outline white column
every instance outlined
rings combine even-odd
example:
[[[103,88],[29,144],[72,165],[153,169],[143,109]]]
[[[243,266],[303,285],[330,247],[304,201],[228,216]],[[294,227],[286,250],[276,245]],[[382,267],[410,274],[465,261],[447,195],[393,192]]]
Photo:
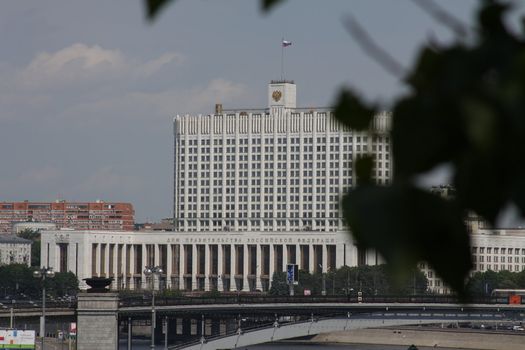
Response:
[[[336,244],[335,247],[335,251],[336,257],[335,262],[336,260],[336,268],[340,268],[340,267],[344,266],[345,256],[344,258],[345,250],[345,244]]]
[[[166,288],[171,289],[171,277],[173,273],[172,259],[173,259],[172,249],[173,245],[171,244],[167,244],[167,248],[166,250],[167,254],[166,259],[167,264],[166,269]]]
[[[256,270],[255,289],[263,290],[262,289],[262,280],[261,282],[262,267],[263,261],[261,245],[257,243],[256,248],[256,255],[257,253],[256,260]]]
[[[145,266],[149,264],[148,260],[147,259],[147,253],[146,244],[142,243],[144,244],[141,244],[142,256],[142,265],[144,266],[140,266],[141,278],[141,283],[143,287],[147,289],[151,288],[149,284],[147,284],[148,281],[144,273]]]
[[[127,262],[127,249],[128,245],[127,244],[123,244],[122,251],[121,260],[122,268],[121,266],[122,275],[122,279],[124,286],[124,287],[129,289],[129,287],[127,284],[127,276],[128,274],[126,260]]]
[[[110,258],[109,250],[110,252],[110,245],[112,245],[108,243],[106,244],[105,257],[105,267],[106,277],[110,277],[109,272]]]
[[[99,243],[98,245],[97,243],[96,254],[96,275],[99,276],[100,276],[101,270],[101,243]]]
[[[210,283],[209,283],[211,268],[210,269],[211,259],[210,244],[205,244],[204,252],[205,256],[204,263],[205,263],[205,267],[204,274],[205,272],[204,287],[206,291],[210,291]]]
[[[180,263],[179,270],[179,289],[183,289],[185,288],[184,281],[184,275],[186,271],[186,255],[185,248],[184,244],[180,244],[179,247],[179,259]]]
[[[235,278],[237,270],[236,268],[237,264],[237,257],[236,246],[234,245],[230,245],[230,250],[231,254],[230,263],[231,264],[230,269],[230,290],[232,291],[236,291],[237,289],[236,284],[236,280]]]
[[[299,269],[301,269],[302,265],[301,266],[302,260],[302,253],[301,246],[300,244],[296,244],[296,264],[297,264]]]
[[[283,244],[282,247],[282,258],[283,256],[282,263],[282,271],[286,271],[286,269],[288,262],[288,249],[286,244]]]
[[[314,273],[315,269],[314,260],[314,251],[313,244],[311,243],[308,244],[309,254],[309,266],[308,268],[310,273]]]
[[[197,287],[197,276],[196,278],[197,272],[197,247],[196,243],[191,245],[192,253],[192,266],[191,285],[191,290],[196,289]]]
[[[154,244],[153,255],[154,253],[154,266],[160,266],[160,248],[158,244]]]
[[[135,256],[135,252],[134,245],[132,244],[130,244],[130,257],[129,261],[130,261],[129,271],[130,279],[130,283],[129,288],[135,290],[136,288],[134,283],[135,265],[135,261],[136,257]]]
[[[322,247],[322,272],[325,273],[328,271],[327,260],[327,248],[325,244],[323,244]]]
[[[243,253],[243,291],[249,291],[248,276],[249,263],[248,256],[248,247],[247,243],[242,245]]]
[[[219,291],[223,291],[223,275],[224,271],[223,267],[223,248],[221,244],[217,244],[217,262],[218,266],[217,271],[218,276],[217,285],[217,290]]]
[[[268,252],[269,256],[269,284],[268,288],[272,287],[271,286],[273,275],[275,271],[274,267],[275,265],[275,263],[274,258],[275,260],[274,247],[272,243],[271,245],[270,243]]]
[[[114,246],[113,257],[113,267],[114,277],[115,275],[113,282],[118,290],[122,287],[121,281],[119,281],[118,267],[119,262],[118,260],[119,244],[115,242]]]

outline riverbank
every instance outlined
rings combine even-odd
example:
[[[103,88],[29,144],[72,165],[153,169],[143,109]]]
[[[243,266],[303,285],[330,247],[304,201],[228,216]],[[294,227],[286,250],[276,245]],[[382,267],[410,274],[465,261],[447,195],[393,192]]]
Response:
[[[471,349],[482,350],[523,350],[525,345],[525,332],[516,334],[486,333],[471,331],[466,331],[438,329],[400,328],[383,328],[379,329],[366,329],[347,331],[341,331],[318,335],[311,339],[311,343],[330,343],[335,344],[339,343],[352,344],[369,344],[398,345],[409,346],[413,344],[419,347],[429,347]]]

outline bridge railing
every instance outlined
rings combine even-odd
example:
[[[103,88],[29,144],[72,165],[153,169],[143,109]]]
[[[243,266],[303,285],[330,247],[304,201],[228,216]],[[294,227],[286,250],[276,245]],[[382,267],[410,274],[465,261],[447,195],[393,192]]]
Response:
[[[246,295],[240,294],[238,295],[206,296],[180,296],[174,297],[160,296],[156,296],[155,304],[159,306],[180,305],[209,305],[232,304],[276,304],[280,303],[287,304],[302,303],[300,304],[311,303],[451,303],[455,304],[460,302],[455,296],[445,295],[409,295],[395,296],[365,295],[360,299],[356,296],[298,296]],[[151,304],[151,297],[148,295],[121,296],[120,303],[121,307],[148,306]],[[509,300],[505,297],[486,297],[484,298],[476,298],[470,301],[471,303],[488,304],[507,304]]]

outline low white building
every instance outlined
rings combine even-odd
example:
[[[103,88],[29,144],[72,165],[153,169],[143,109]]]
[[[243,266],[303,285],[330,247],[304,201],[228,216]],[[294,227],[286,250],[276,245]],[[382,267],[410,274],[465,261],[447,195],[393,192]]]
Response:
[[[25,264],[30,266],[31,262],[31,241],[14,235],[0,235],[0,265],[17,264]]]
[[[359,264],[375,265],[382,262],[375,252],[360,252],[347,232],[323,232],[305,231],[283,232],[157,232],[73,231],[61,230],[59,231],[42,231],[42,241],[41,258],[42,264],[53,268],[58,272],[72,271],[79,277],[81,288],[87,288],[82,279],[94,276],[114,278],[112,288],[138,289],[144,287],[146,279],[143,273],[145,266],[161,266],[164,271],[160,282],[168,288],[188,290],[210,290],[216,288],[221,291],[267,291],[270,287],[272,275],[276,271],[285,271],[287,263],[297,263],[300,269],[316,272],[324,272],[343,266],[355,266]]]
[[[491,270],[496,272],[506,270],[512,272],[519,272],[525,269],[525,229],[497,229],[481,228],[476,225],[474,232],[470,235],[473,264],[471,275],[477,272],[484,272]],[[450,287],[446,285],[426,263],[421,263],[419,267],[427,276],[429,282],[428,289],[436,293],[445,294],[452,292]]]

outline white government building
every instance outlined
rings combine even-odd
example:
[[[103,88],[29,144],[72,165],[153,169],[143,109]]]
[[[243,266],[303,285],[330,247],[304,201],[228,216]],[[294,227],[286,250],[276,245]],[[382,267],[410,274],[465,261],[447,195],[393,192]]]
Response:
[[[390,143],[388,133],[391,116],[385,112],[376,116],[369,131],[355,132],[339,123],[329,108],[297,108],[296,103],[296,85],[291,81],[272,81],[268,87],[268,109],[247,109],[225,110],[218,104],[214,115],[184,115],[174,117],[174,224],[177,231],[289,231],[340,231],[344,229],[342,216],[339,210],[340,196],[356,183],[352,163],[362,154],[372,154],[376,159],[374,176],[379,184],[388,184],[392,176]]]
[[[374,265],[383,261],[375,252],[358,249],[345,229],[339,208],[340,196],[355,184],[354,161],[362,154],[372,154],[376,161],[374,175],[378,184],[389,184],[393,171],[389,136],[390,114],[382,113],[376,116],[369,132],[353,132],[336,122],[329,108],[296,108],[296,85],[290,81],[272,81],[268,88],[268,109],[223,110],[218,104],[213,115],[179,116],[174,118],[174,232],[71,231],[67,230],[42,232],[41,262],[59,271],[72,271],[81,279],[94,276],[113,277],[113,288],[141,289],[147,281],[143,272],[145,266],[161,266],[165,273],[160,277],[163,285],[170,288],[189,290],[252,291],[269,289],[274,271],[284,271],[287,263],[297,263],[301,269],[322,273],[343,266]],[[478,225],[470,228],[476,271],[497,270],[522,271],[525,267],[525,230],[490,230]],[[429,289],[439,293],[448,293],[448,289],[426,264],[422,262],[421,267],[429,279]]]
[[[143,272],[146,266],[161,266],[165,273],[161,277],[162,285],[169,288],[186,290],[253,291],[268,291],[273,271],[285,271],[287,263],[297,263],[300,269],[323,272],[346,265],[355,267],[358,263],[358,255],[367,264],[379,264],[377,254],[370,252],[360,255],[349,234],[345,232],[316,232],[312,231],[272,232],[160,232],[84,231],[60,230],[58,231],[42,231],[42,246],[41,255],[42,263],[58,272],[71,271],[76,274],[81,282],[81,288],[87,288],[82,279],[94,276],[114,278],[113,288],[139,289],[145,286],[146,278]]]

